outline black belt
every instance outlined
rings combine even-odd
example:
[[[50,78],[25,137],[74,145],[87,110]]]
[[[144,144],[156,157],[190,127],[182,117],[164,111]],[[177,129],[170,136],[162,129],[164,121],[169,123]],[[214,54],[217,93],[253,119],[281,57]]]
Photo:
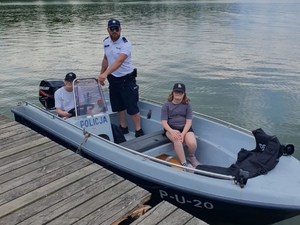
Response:
[[[110,78],[113,80],[118,80],[118,81],[122,80],[126,81],[125,80],[131,81],[129,80],[134,80],[136,76],[136,72],[135,68],[132,72],[120,77],[116,77],[112,74],[110,74]]]

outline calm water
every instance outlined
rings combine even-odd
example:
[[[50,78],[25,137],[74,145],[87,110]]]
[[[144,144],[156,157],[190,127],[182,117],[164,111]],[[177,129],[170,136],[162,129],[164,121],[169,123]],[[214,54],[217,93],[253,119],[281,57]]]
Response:
[[[0,5],[0,113],[13,118],[9,108],[24,100],[38,103],[38,87],[41,80],[48,78],[62,79],[67,72],[73,71],[80,77],[98,77],[101,61],[103,56],[102,41],[107,35],[106,28],[107,20],[113,17],[120,19],[123,29],[123,34],[133,43],[133,65],[138,68],[138,80],[141,90],[141,96],[164,102],[175,81],[185,83],[195,111],[210,115],[238,125],[250,130],[261,127],[269,134],[275,134],[282,143],[293,143],[296,147],[295,156],[300,160],[300,120],[299,116],[300,106],[300,42],[300,3],[270,3],[266,2],[248,3],[244,1],[168,1],[92,2],[70,2],[63,4],[58,1],[39,1],[35,3],[19,4],[3,1]],[[277,224],[299,224],[300,216]]]

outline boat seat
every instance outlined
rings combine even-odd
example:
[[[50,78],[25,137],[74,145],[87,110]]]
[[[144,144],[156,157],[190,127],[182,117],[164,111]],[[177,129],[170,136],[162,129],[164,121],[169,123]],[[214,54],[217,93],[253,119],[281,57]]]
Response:
[[[170,141],[167,137],[163,135],[164,130],[161,130],[147,134],[144,135],[119,144],[120,145],[125,147],[139,152],[143,152],[148,150],[159,146],[170,142]]]

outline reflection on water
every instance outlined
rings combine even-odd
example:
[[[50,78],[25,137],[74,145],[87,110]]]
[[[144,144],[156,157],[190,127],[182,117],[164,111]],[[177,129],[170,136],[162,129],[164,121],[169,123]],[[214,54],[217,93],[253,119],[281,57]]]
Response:
[[[269,134],[276,134],[282,142],[295,144],[296,148],[295,156],[300,159],[300,142],[299,138],[300,124],[299,114],[300,104],[299,54],[300,26],[299,3],[246,3],[242,1],[167,1],[93,2],[74,2],[62,4],[54,1],[39,1],[39,4],[32,3],[15,5],[2,1],[0,8],[0,47],[1,51],[0,72],[0,113],[11,117],[10,108],[20,101],[27,100],[38,103],[38,86],[41,80],[49,78],[62,79],[67,72],[73,71],[80,77],[95,77],[99,75],[101,61],[103,56],[102,41],[107,35],[106,28],[108,19],[114,17],[120,20],[123,28],[122,32],[133,44],[133,63],[138,69],[138,82],[142,96],[163,102],[176,81],[185,83],[195,111],[210,115],[241,126],[250,130],[261,127]],[[288,224],[294,223],[291,219]]]

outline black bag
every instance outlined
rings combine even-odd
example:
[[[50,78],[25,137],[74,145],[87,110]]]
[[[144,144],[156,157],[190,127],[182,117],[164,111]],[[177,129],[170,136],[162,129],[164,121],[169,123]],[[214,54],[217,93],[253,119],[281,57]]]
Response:
[[[240,168],[244,170],[249,171],[249,178],[255,177],[264,174],[266,174],[276,166],[279,160],[283,153],[281,144],[276,136],[269,136],[260,128],[253,131],[252,132],[255,137],[256,141],[256,148],[250,151],[248,151],[242,148],[238,154],[237,162],[230,167],[236,168]]]
[[[112,134],[113,132],[114,143],[118,144],[126,141],[125,137],[121,129],[117,125],[113,124],[111,124]]]
[[[222,167],[206,165],[199,165],[196,167],[197,169],[226,175],[230,175],[235,177],[238,183],[242,178],[245,185],[248,178],[252,178],[263,174],[267,174],[271,170],[278,164],[280,158],[283,154],[283,147],[276,136],[269,136],[260,128],[252,131],[256,141],[256,148],[250,151],[243,148],[239,151],[237,157],[237,161],[229,167]]]

